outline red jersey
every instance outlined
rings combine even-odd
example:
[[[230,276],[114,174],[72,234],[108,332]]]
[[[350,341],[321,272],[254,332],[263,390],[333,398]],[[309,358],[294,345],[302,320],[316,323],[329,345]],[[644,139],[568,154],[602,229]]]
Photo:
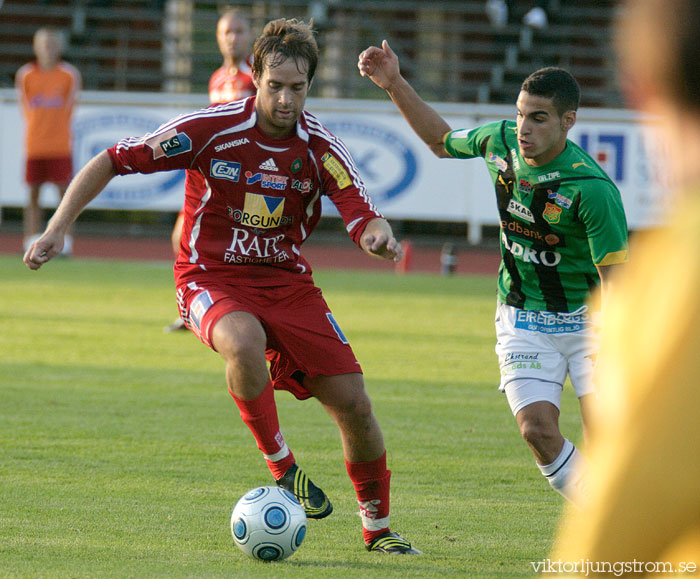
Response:
[[[222,66],[213,73],[209,81],[208,88],[210,101],[212,104],[219,103],[225,103],[255,95],[257,90],[253,82],[252,73],[250,63],[246,61],[241,64],[237,71],[233,72]]]
[[[215,106],[178,117],[143,137],[124,139],[108,151],[117,175],[186,169],[183,239],[175,267],[176,284],[180,285],[195,279],[205,271],[224,283],[263,286],[284,285],[311,273],[311,267],[301,254],[300,247],[316,226],[321,216],[321,195],[327,195],[337,208],[353,241],[357,243],[368,222],[382,216],[371,202],[354,162],[344,144],[332,134],[309,112],[303,111],[292,134],[280,139],[268,137],[256,125],[255,97]]]

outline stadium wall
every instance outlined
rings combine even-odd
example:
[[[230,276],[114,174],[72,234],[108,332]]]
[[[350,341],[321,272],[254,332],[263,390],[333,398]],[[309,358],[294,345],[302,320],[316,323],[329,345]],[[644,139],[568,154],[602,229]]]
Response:
[[[344,140],[354,157],[371,195],[386,216],[393,219],[468,223],[469,242],[480,242],[482,226],[499,225],[491,183],[483,161],[440,160],[433,156],[414,134],[389,101],[309,99],[306,105],[331,131]],[[622,192],[630,229],[645,229],[660,224],[667,209],[662,153],[656,140],[647,137],[633,112],[614,109],[581,109],[570,138],[585,148],[613,178]],[[208,105],[206,96],[151,93],[90,92],[85,91],[74,115],[74,163],[77,170],[93,156],[125,136],[141,136],[173,117]],[[89,206],[95,209],[177,211],[182,204],[184,172],[174,172],[116,178]],[[0,207],[22,207],[26,199],[26,187],[23,181],[24,160],[22,151],[23,125],[14,90],[0,90]],[[432,103],[454,128],[470,128],[486,122],[515,117],[512,106],[477,104]],[[43,193],[42,204],[53,208],[58,200],[56,195]],[[335,214],[331,203],[323,209],[328,214]]]

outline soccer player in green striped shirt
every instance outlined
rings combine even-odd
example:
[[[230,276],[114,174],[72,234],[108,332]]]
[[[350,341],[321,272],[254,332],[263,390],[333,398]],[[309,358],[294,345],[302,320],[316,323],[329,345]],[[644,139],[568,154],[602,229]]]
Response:
[[[592,292],[609,284],[612,270],[628,259],[627,225],[620,193],[609,177],[583,149],[566,138],[576,121],[580,92],[576,80],[561,68],[545,68],[532,73],[523,83],[516,103],[517,121],[501,121],[470,129],[452,130],[437,112],[424,102],[401,75],[397,57],[385,40],[381,48],[371,47],[360,53],[358,65],[361,74],[385,89],[411,127],[438,157],[484,158],[494,184],[500,219],[500,241],[502,260],[499,271],[496,323],[498,357],[501,371],[500,391],[504,391],[523,438],[532,450],[539,469],[554,489],[573,502],[586,491],[580,474],[581,453],[561,434],[558,423],[561,394],[567,374],[579,399],[585,436],[593,388],[591,377],[596,347],[588,302]]]

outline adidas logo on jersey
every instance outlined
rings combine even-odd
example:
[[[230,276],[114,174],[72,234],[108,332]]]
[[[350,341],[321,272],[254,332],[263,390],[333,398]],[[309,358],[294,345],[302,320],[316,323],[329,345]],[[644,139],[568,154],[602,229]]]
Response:
[[[269,159],[265,161],[260,165],[259,166],[260,169],[268,171],[278,171],[278,168],[273,158],[269,158]]]

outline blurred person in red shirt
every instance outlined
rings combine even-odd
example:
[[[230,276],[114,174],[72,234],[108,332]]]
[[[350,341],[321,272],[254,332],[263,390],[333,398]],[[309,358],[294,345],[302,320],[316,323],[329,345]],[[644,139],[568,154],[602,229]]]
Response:
[[[219,49],[223,58],[222,66],[213,73],[209,81],[208,88],[210,103],[215,104],[225,103],[255,95],[256,91],[252,76],[252,56],[250,52],[252,37],[249,20],[242,12],[234,8],[228,8],[220,17],[217,24],[216,36]],[[179,252],[184,218],[184,210],[180,210],[171,234],[171,241],[173,252],[176,258]],[[187,329],[182,319],[178,316],[173,322],[163,329],[167,332]]]

